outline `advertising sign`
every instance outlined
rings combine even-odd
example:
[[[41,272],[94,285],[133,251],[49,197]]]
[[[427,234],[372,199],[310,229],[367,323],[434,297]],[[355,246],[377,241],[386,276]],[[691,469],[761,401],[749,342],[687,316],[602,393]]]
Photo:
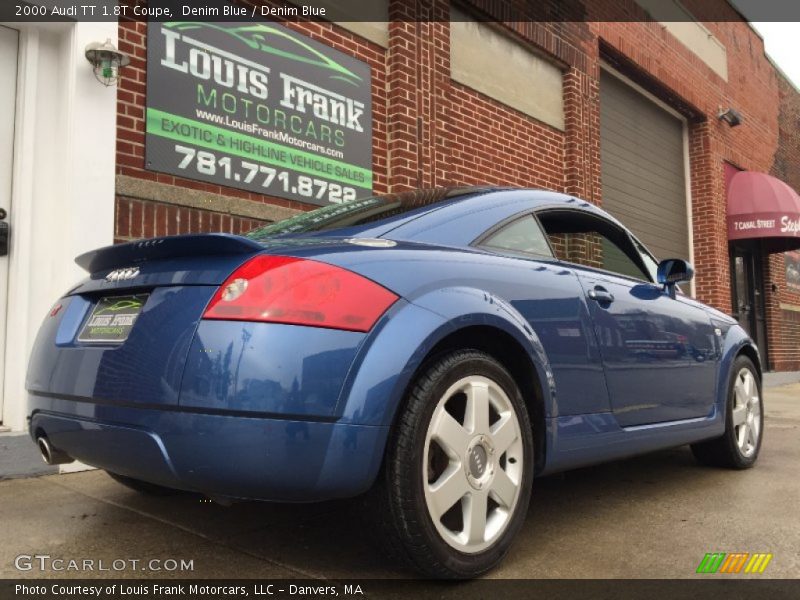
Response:
[[[101,298],[95,306],[91,314],[78,335],[78,341],[85,342],[122,342],[126,340],[148,297],[147,293],[130,296],[114,296]]]
[[[791,251],[785,253],[786,276],[787,286],[790,291],[800,293],[800,251]]]
[[[214,22],[152,22],[148,25],[146,169],[259,193],[321,205],[339,203],[372,193],[371,75],[368,65],[275,23]]]

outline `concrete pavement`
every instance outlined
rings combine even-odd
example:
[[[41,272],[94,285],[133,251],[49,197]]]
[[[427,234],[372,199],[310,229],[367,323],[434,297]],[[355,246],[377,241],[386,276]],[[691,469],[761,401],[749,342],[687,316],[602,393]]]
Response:
[[[766,435],[757,467],[740,473],[697,466],[686,447],[537,480],[526,525],[506,561],[488,576],[495,578],[692,578],[706,552],[768,552],[775,555],[762,577],[800,577],[800,383],[765,390]],[[113,577],[288,578],[357,578],[414,576],[385,559],[368,540],[355,502],[335,502],[316,505],[279,505],[246,503],[223,507],[194,496],[148,497],[129,490],[99,471],[0,481],[0,520],[3,542],[0,546],[0,574],[1,578],[106,576]],[[46,554],[54,558],[102,560],[107,568],[113,559],[142,560],[136,567],[118,571],[19,571],[13,566],[18,555]],[[139,565],[151,559],[193,560],[193,571],[141,571]]]

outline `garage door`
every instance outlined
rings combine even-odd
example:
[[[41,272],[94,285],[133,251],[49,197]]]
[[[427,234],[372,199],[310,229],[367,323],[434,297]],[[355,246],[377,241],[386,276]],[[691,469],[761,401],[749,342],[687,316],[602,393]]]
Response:
[[[670,114],[642,94],[613,75],[602,71],[600,86],[601,164],[603,208],[623,222],[659,259],[676,257],[690,259],[684,164],[683,122]]]

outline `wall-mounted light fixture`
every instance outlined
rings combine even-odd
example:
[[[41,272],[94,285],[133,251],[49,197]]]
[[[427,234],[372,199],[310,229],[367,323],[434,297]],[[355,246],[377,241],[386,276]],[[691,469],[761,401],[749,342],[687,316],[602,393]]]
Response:
[[[124,53],[119,51],[108,38],[104,43],[94,42],[87,45],[85,51],[85,56],[92,66],[95,78],[107,87],[118,84],[120,76],[120,69],[130,63],[130,57]]]
[[[736,127],[742,123],[742,117],[734,108],[728,108],[725,110],[720,109],[718,115],[718,119],[723,121],[727,123],[730,127]]]

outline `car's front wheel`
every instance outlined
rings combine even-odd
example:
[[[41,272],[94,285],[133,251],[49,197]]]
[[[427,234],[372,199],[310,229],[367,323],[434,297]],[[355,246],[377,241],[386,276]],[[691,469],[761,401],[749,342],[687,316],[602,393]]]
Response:
[[[490,356],[474,349],[451,353],[435,361],[415,382],[388,445],[384,476],[376,491],[388,515],[383,515],[392,539],[399,542],[396,549],[417,569],[433,577],[462,578],[473,577],[493,567],[505,556],[524,520],[529,501],[533,472],[533,436],[528,414],[518,387],[506,369]]]
[[[740,469],[751,468],[757,459],[763,438],[763,408],[761,384],[758,372],[750,359],[744,356],[738,356],[734,362],[732,370],[733,376],[729,384],[726,411],[726,430],[722,437],[691,445],[692,452],[699,462],[707,465]]]

